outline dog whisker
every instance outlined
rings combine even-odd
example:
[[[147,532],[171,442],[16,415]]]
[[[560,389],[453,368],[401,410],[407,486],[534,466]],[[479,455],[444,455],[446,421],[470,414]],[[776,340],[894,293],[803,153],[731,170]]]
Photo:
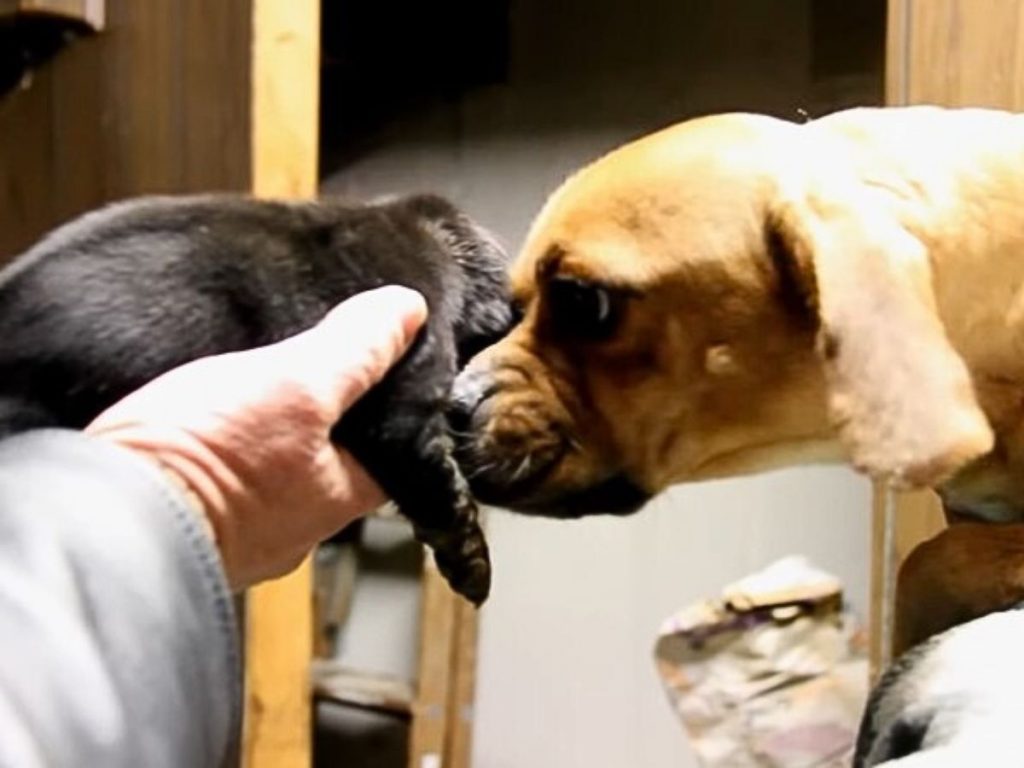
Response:
[[[472,479],[476,478],[489,473],[496,469],[499,465],[495,462],[490,462],[474,468],[473,471],[467,474],[467,478]]]
[[[528,475],[533,463],[533,458],[532,454],[526,454],[516,469],[511,475],[510,479],[514,482],[519,480]]]

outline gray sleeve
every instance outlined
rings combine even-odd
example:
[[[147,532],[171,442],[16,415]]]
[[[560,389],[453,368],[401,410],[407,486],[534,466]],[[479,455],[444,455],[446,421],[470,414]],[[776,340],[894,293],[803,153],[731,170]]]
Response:
[[[215,549],[186,500],[154,466],[127,451],[74,432],[47,429],[0,441],[0,767],[83,766],[167,768],[217,766],[236,756],[240,730],[241,681],[237,631],[231,596]]]

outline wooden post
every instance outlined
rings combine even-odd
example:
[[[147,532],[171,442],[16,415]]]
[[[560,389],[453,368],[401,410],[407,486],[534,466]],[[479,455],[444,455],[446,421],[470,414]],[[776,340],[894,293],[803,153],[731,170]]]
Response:
[[[431,555],[427,554],[423,571],[421,631],[416,695],[412,705],[412,716],[408,768],[448,768],[443,761],[449,713],[449,699],[451,680],[450,670],[453,648],[457,598],[438,571]]]
[[[256,196],[284,198],[312,197],[317,191],[317,175],[320,21],[318,0],[253,0],[252,13],[251,129],[252,191]],[[248,768],[307,768],[312,762],[312,721],[310,671],[313,646],[312,566],[308,560],[290,576],[250,590],[246,606],[246,726],[243,763]]]
[[[900,565],[919,543],[934,536],[945,527],[944,515],[937,497],[932,491],[897,492],[875,482],[872,524],[872,556],[870,624],[870,677],[873,682],[891,660],[891,642],[895,619],[894,607],[897,576]]]
[[[469,768],[471,759],[473,719],[473,707],[475,693],[479,615],[477,609],[465,600],[455,598],[454,628],[448,709],[447,717],[448,725],[445,746],[444,768]]]

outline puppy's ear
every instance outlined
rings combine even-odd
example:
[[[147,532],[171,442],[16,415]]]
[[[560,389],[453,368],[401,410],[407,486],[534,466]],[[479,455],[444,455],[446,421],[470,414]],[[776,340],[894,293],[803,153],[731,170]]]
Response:
[[[927,250],[922,242],[908,232],[869,190],[844,188],[801,194],[779,202],[769,218],[770,237],[784,249],[792,273],[818,318],[818,353],[825,369],[831,418],[856,468],[902,485],[927,486],[942,482],[970,461],[990,451],[994,436],[975,398],[967,366],[950,344],[937,314]]]

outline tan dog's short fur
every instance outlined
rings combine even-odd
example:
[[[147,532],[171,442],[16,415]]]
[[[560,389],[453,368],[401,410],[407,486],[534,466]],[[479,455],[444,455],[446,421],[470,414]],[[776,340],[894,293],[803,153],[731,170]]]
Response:
[[[456,394],[469,414],[464,457],[483,495],[497,502],[558,515],[600,511],[600,499],[588,498],[587,509],[573,509],[573,497],[622,478],[647,496],[677,482],[741,474],[798,462],[849,459],[859,470],[906,485],[938,487],[951,509],[983,519],[1018,519],[1024,506],[1024,117],[996,111],[914,108],[853,110],[801,125],[756,115],[719,115],[686,122],[625,146],[578,172],[553,194],[538,216],[513,269],[513,288],[525,317],[509,336],[477,357],[457,383]],[[613,301],[615,323],[599,339],[569,331],[551,288],[570,277],[581,290],[604,292],[579,299],[601,308]]]

